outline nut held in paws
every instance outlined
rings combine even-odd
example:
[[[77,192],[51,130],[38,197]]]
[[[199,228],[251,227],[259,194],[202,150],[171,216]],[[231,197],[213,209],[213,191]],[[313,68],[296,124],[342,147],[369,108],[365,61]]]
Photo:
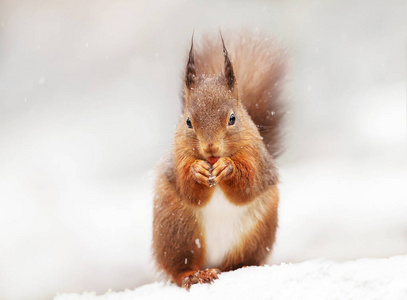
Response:
[[[218,161],[219,157],[212,157],[214,156],[208,158],[208,162],[212,165],[213,165]]]

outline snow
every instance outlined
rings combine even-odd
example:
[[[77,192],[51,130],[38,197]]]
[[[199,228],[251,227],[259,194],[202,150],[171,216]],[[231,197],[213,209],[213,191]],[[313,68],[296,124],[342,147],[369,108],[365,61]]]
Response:
[[[407,296],[407,255],[382,259],[363,259],[339,263],[330,261],[315,260],[294,264],[284,264],[271,266],[242,268],[235,271],[220,274],[219,279],[210,285],[193,285],[189,292],[173,284],[161,282],[145,285],[134,290],[121,292],[111,292],[98,296],[94,293],[85,293],[81,295],[70,294],[60,295],[53,300],[118,300],[147,299],[266,299],[280,300],[299,299],[308,300],[323,299],[327,300],[332,299],[355,299],[359,300],[374,299],[404,300]]]
[[[198,248],[201,248],[201,246],[199,238],[198,237],[195,241],[195,245],[196,244]]]

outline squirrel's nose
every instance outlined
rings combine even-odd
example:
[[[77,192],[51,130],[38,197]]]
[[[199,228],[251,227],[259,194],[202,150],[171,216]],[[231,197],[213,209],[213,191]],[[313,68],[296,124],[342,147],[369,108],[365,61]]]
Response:
[[[219,146],[217,144],[209,143],[205,145],[204,144],[203,150],[205,153],[210,154],[214,154],[218,152],[219,150]]]

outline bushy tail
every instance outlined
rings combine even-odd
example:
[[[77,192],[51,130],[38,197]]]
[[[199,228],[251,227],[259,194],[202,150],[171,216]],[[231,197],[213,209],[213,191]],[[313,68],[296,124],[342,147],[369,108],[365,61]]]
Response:
[[[223,35],[233,66],[237,82],[238,90],[243,104],[254,122],[258,127],[264,143],[269,152],[275,157],[279,155],[281,151],[282,120],[285,113],[284,107],[280,97],[284,74],[284,57],[283,53],[275,41],[259,33],[244,32],[239,34],[234,34],[231,32],[224,32]],[[219,34],[211,34],[204,37],[203,42],[199,48],[195,53],[195,58],[199,74],[218,74],[223,71],[224,61],[221,40]]]

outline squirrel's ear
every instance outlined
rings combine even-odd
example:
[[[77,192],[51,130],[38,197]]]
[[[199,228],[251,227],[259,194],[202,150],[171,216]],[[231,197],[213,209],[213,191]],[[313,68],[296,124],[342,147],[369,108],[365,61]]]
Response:
[[[224,40],[222,34],[220,33],[221,38],[223,47],[223,52],[225,60],[225,74],[226,82],[230,90],[233,90],[236,82],[232,64],[229,57],[228,52],[225,46]]]
[[[194,36],[192,34],[191,44],[191,48],[190,48],[188,61],[186,69],[185,84],[188,89],[191,89],[194,85],[196,81],[196,71],[194,59],[193,46],[193,38]]]

